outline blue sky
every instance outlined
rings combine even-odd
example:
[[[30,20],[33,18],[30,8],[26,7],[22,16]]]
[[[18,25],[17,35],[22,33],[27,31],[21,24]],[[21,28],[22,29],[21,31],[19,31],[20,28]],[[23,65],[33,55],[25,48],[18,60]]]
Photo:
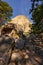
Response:
[[[31,21],[30,17],[31,19],[31,15],[29,13],[30,7],[31,9],[31,4],[30,0],[3,0],[5,1],[9,3],[9,4],[13,9],[13,14],[12,18],[13,18],[18,15],[25,15],[28,19],[29,17],[30,22]]]

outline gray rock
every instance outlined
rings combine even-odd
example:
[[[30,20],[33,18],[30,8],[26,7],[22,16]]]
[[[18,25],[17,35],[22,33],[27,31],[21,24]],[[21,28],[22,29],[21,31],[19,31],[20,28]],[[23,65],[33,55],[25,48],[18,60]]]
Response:
[[[12,62],[10,63],[8,64],[10,65],[17,65],[13,62]]]
[[[0,37],[0,53],[4,54],[3,53],[5,52],[6,52],[6,51],[9,47],[12,42],[13,40],[14,42],[14,39],[8,36],[2,35],[4,36]]]
[[[8,65],[9,60],[11,55],[11,51],[12,51],[10,48],[9,52],[5,52],[2,56],[1,58],[0,56],[0,65]]]
[[[5,37],[5,43],[10,44],[11,44],[11,43],[14,39],[11,37]]]
[[[9,46],[8,44],[2,44],[0,47],[0,52],[5,52]]]
[[[21,38],[17,40],[15,44],[15,47],[19,49],[23,49],[24,48],[25,40],[24,40]]]
[[[0,44],[5,43],[9,44],[10,43],[14,40],[13,38],[7,35],[2,35],[0,38]]]

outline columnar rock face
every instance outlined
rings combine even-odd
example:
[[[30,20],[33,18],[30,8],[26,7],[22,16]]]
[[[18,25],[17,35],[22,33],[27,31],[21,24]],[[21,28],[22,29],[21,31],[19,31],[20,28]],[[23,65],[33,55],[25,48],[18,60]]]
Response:
[[[31,27],[32,25],[26,17],[22,15],[18,15],[20,16],[17,16],[11,20],[11,22],[6,24],[2,26],[1,31],[1,35],[9,36],[8,39],[10,37],[14,39],[16,43],[15,45],[18,49],[22,49],[24,46],[25,41],[23,37],[23,35],[20,39],[20,36],[18,36],[23,34],[25,36],[26,34],[26,37],[28,33],[29,34],[31,30]],[[18,34],[19,33],[21,34]],[[6,38],[6,37],[5,36],[5,38]],[[0,42],[1,42],[1,41],[0,40]],[[7,43],[8,43],[8,42],[7,41]]]
[[[28,19],[24,16],[22,15],[18,15],[20,16],[17,16],[11,20],[11,23],[15,24],[16,26],[17,31],[21,30],[21,32],[22,30],[25,35],[30,32],[32,24],[31,23],[29,20],[30,19]]]
[[[3,31],[1,32],[6,34],[7,32],[7,34],[11,33],[10,35],[12,34],[13,36],[16,36],[14,35],[13,34],[13,33],[17,32],[21,32],[19,31],[23,32],[23,34],[27,36],[27,34],[29,34],[31,30],[32,25],[28,19],[24,16],[22,15],[18,15],[20,16],[16,16],[16,17],[12,19],[10,23],[6,24],[3,26],[2,25],[2,29]],[[4,31],[5,31],[5,32],[4,33]],[[12,31],[13,32],[11,32],[11,31]]]
[[[34,35],[34,34],[30,34],[29,37],[26,37],[27,36],[27,33],[30,33],[31,30],[31,27],[32,26],[28,19],[24,16],[23,15],[20,15],[14,18],[14,19],[13,18],[11,22],[4,25],[1,27],[1,30],[0,30],[0,65],[43,65],[42,63],[43,60],[42,59],[43,59],[43,54],[40,54],[43,53],[43,47],[42,46],[43,44],[41,45],[41,47],[39,46],[39,42],[40,42],[40,44],[41,44],[41,42],[40,41],[41,41],[42,38],[42,43],[43,43],[43,33],[41,34],[41,39],[39,39],[37,36]],[[15,41],[15,42],[13,42],[14,45],[12,49],[12,45],[10,49],[9,52],[5,53],[7,51],[7,49],[9,49],[9,46],[12,44],[12,41]],[[36,46],[35,43],[38,43]],[[4,60],[2,61],[2,59]],[[9,61],[9,63],[7,63]],[[42,52],[40,53],[40,52]],[[5,60],[7,60],[5,61]],[[40,40],[40,41],[39,41]],[[39,55],[38,54],[39,54]],[[2,58],[3,57],[3,58]],[[4,64],[3,64],[4,63]]]

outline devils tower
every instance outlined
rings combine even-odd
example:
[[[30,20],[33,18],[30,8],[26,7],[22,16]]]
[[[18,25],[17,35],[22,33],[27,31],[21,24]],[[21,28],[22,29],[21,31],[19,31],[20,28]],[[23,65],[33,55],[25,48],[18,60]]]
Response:
[[[29,32],[31,29],[31,25],[32,27],[31,23],[27,17],[23,15],[19,15],[17,16],[11,20],[11,23],[15,24],[17,27],[16,26],[17,30],[23,30],[24,34]]]

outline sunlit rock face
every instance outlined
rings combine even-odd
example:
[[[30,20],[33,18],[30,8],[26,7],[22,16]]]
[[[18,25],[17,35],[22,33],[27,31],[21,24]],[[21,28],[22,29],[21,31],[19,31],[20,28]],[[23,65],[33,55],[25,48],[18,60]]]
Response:
[[[40,65],[43,65],[42,62],[43,61],[43,46],[42,45],[43,44],[43,33],[41,33],[40,35],[38,35],[38,38],[37,35],[36,36],[34,34],[30,34],[29,37],[27,37],[21,33],[19,37],[18,31],[22,31],[24,34],[29,33],[31,31],[31,24],[28,19],[25,17],[26,16],[20,15],[14,18],[14,19],[12,19],[12,21],[10,23],[8,23],[2,26],[1,30],[0,30],[0,65],[8,65],[8,64],[6,64],[8,60],[8,58],[10,62],[9,62],[9,65],[33,65],[34,64],[34,65],[39,65],[39,63],[41,63]],[[8,54],[8,52],[7,52],[7,56],[5,54],[3,58],[5,62],[4,62],[4,64],[3,64],[3,62],[2,62],[1,58],[2,58],[3,55],[7,50],[10,47],[10,45],[13,41],[16,41],[14,42],[14,48],[12,49],[12,51],[10,50],[9,54]],[[10,55],[11,58],[10,59],[8,55]],[[42,38],[42,41],[41,41],[41,38]],[[38,42],[39,44],[37,44]],[[35,45],[36,43],[37,45]],[[40,36],[41,35],[41,37]],[[42,42],[42,43],[41,42]],[[38,46],[37,46],[38,45]],[[6,60],[6,61],[5,60]],[[17,62],[17,63],[16,63]]]
[[[13,37],[15,37],[15,32],[17,32],[17,33],[21,31],[22,33],[23,31],[23,34],[27,36],[27,34],[29,34],[30,33],[32,24],[30,22],[25,16],[21,15],[17,16],[16,17],[12,19],[10,23],[6,24],[2,27],[2,32],[3,34],[5,30],[5,35],[7,32],[7,34],[11,33],[10,36],[13,32]]]
[[[19,15],[17,16],[11,20],[11,23],[15,24],[16,26],[17,31],[21,31],[19,30],[23,31],[23,32],[25,35],[30,32],[32,24],[30,23],[29,18],[28,20],[25,16],[21,15]]]
[[[29,33],[31,29],[31,24],[28,19],[24,16],[23,15],[20,15],[16,17],[14,19],[12,19],[12,21],[10,23],[8,23],[2,26],[2,28],[1,28],[1,34],[2,35],[0,39],[0,44],[3,42],[3,43],[5,43],[5,45],[3,45],[0,47],[0,49],[2,49],[1,51],[6,50],[6,48],[8,48],[8,46],[6,44],[9,44],[10,43],[11,45],[12,41],[15,41],[15,43],[14,43],[14,48],[20,49],[19,50],[22,50],[25,47],[25,40],[24,38],[23,35],[22,36],[19,36],[19,34],[18,33],[19,31],[22,31],[24,35],[27,35],[27,33]],[[17,58],[17,59],[21,59],[21,56],[19,55],[19,53],[14,53],[14,54],[12,54],[12,57],[11,56],[12,60]],[[19,56],[20,58],[18,58]],[[5,38],[3,39],[3,38]],[[3,41],[3,40],[5,40]],[[3,49],[2,48],[3,47]],[[22,33],[21,34],[22,34]],[[7,47],[6,47],[7,46]],[[17,55],[18,55],[18,56]],[[26,56],[27,57],[27,56]],[[13,57],[14,57],[14,58]]]
[[[18,49],[23,49],[24,48],[24,44],[25,44],[25,39],[23,38],[28,35],[27,34],[29,34],[31,30],[31,26],[33,25],[29,21],[25,16],[22,15],[17,16],[14,18],[11,21],[10,23],[8,23],[2,26],[2,29],[1,29],[1,35],[5,35],[5,39],[8,36],[8,39],[5,40],[6,41],[6,43],[9,43],[10,41],[9,41],[9,37],[13,38],[15,40],[15,42],[16,43],[15,46],[16,48],[18,48]],[[2,42],[1,40],[0,42]],[[18,32],[19,32],[19,35]],[[22,34],[23,33],[23,35]],[[25,35],[23,36],[23,35]],[[20,36],[19,36],[20,35]]]

